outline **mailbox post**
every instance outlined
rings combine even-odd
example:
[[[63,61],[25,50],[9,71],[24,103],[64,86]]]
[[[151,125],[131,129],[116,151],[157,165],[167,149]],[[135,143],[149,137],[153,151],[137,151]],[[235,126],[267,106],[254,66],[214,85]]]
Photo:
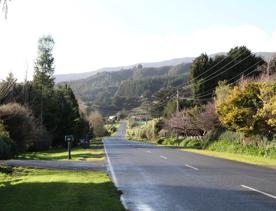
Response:
[[[71,144],[73,140],[74,142],[74,136],[72,135],[66,135],[65,138],[65,142],[67,142],[68,150],[68,158],[70,161],[71,157]]]

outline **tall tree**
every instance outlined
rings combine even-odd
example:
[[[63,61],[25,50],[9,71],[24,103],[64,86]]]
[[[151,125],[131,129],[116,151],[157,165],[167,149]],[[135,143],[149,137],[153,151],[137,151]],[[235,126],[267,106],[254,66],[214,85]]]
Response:
[[[207,54],[202,54],[194,60],[190,68],[190,79],[192,86],[192,93],[194,97],[195,97],[200,93],[204,91],[204,86],[203,81],[204,83],[204,78],[208,76],[207,75],[206,70],[211,67],[211,62]]]
[[[53,97],[54,87],[54,76],[53,78],[54,70],[54,58],[52,53],[54,46],[54,41],[51,35],[47,35],[40,38],[38,42],[38,56],[35,62],[35,71],[33,81],[33,88],[34,92],[33,101],[33,109],[37,117],[39,116],[41,126],[44,122],[44,118],[49,118],[49,108],[52,106],[48,104],[53,102],[48,99]],[[49,129],[49,127],[45,126]],[[51,121],[46,121],[49,122]]]
[[[234,83],[239,80],[242,76],[256,76],[260,74],[258,67],[264,64],[266,62],[261,58],[256,56],[248,49],[244,46],[232,48],[225,56],[221,55],[214,58],[209,57],[205,54],[203,54],[194,60],[190,68],[190,80],[192,88],[193,97],[196,99],[204,99],[212,97],[216,87],[219,81],[225,80],[230,83]]]
[[[15,89],[17,79],[15,79],[13,73],[9,73],[9,74],[6,79],[0,82],[0,104],[10,102],[13,96],[14,92],[14,87]]]
[[[89,132],[89,125],[88,121],[86,121],[85,117],[81,116],[79,109],[79,105],[77,100],[71,88],[66,84],[62,84],[64,85],[59,85],[55,91],[56,99],[58,103],[57,103],[56,107],[58,112],[55,114],[55,118],[57,123],[57,125],[54,132],[54,143],[52,144],[58,145],[62,144],[64,142],[63,139],[64,135],[69,134],[74,134],[75,138],[77,139],[81,138],[85,138]]]

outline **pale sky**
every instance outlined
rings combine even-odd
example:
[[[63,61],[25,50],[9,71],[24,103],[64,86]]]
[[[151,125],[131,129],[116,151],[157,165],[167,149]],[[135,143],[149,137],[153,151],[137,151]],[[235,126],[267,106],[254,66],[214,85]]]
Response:
[[[231,0],[225,1],[215,0],[75,0],[12,0],[9,4],[8,19],[4,19],[4,14],[0,14],[0,79],[4,79],[9,72],[13,72],[20,81],[24,79],[26,69],[28,69],[28,78],[31,79],[33,72],[33,66],[37,51],[37,41],[40,36],[46,34],[51,34],[56,42],[54,53],[56,68],[56,74],[84,72],[104,67],[127,65],[143,62],[152,62],[187,56],[198,56],[201,52],[211,53],[228,51],[232,47],[239,45],[245,45],[253,51],[276,51],[276,12],[276,0]]]

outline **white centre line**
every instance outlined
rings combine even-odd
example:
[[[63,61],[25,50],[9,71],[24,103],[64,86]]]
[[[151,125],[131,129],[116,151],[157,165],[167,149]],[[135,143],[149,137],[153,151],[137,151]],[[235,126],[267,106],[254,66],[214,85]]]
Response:
[[[107,152],[105,144],[104,145],[104,150],[106,155],[108,166],[108,168],[110,172],[111,176],[116,187],[119,188],[118,181],[116,175],[115,175],[113,167],[111,161],[110,161],[108,152]],[[126,202],[123,193],[120,198],[124,207],[127,209],[125,210],[128,210],[128,206]]]
[[[276,199],[276,196],[262,191],[258,190],[248,186],[242,185],[241,184],[242,187],[248,189],[252,191],[254,191],[269,197],[275,199]]]
[[[184,165],[187,167],[193,169],[197,171],[199,171],[199,169],[190,165],[186,164]]]
[[[145,151],[148,153],[151,153],[151,151],[149,150]]]
[[[160,155],[161,158],[166,159],[167,159],[167,157]]]

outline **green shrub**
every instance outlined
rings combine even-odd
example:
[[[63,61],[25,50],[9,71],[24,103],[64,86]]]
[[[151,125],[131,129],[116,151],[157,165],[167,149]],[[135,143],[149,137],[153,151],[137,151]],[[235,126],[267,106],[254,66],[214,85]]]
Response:
[[[10,140],[9,134],[5,129],[5,128],[2,121],[0,121],[0,159],[6,159],[11,157],[15,152],[15,145],[11,138]]]
[[[156,126],[159,121],[159,119],[154,119],[150,121],[149,121],[145,124],[141,126],[137,126],[131,129],[131,130],[132,131],[127,134],[133,137],[131,138],[138,139],[155,140],[155,139],[157,136],[158,132],[158,128]]]
[[[201,148],[201,145],[203,143],[199,140],[191,140],[187,142],[186,147],[191,148]]]
[[[164,140],[163,138],[158,138],[160,139],[157,139],[156,143],[159,144],[163,144]]]
[[[0,139],[0,159],[5,159],[9,157],[10,155],[10,151],[9,147],[4,141]]]
[[[43,131],[43,129],[39,127],[36,123],[36,121],[31,112],[28,108],[16,103],[8,103],[10,104],[0,105],[0,118],[3,119],[3,123],[6,127],[9,132],[9,137],[15,142],[17,151],[26,151],[31,147],[35,145],[35,143],[39,143],[44,144],[48,146],[50,145],[50,140]]]
[[[218,138],[220,140],[224,140],[228,142],[229,143],[235,142],[240,143],[241,143],[241,138],[243,137],[243,133],[230,131],[226,131],[222,133]]]
[[[175,145],[175,139],[171,138],[165,138],[163,142],[164,145]]]
[[[109,125],[105,125],[107,135],[111,135],[115,133],[117,130],[117,126],[114,124],[107,124]]]
[[[168,145],[183,147],[194,148],[201,148],[202,142],[200,140],[196,140],[187,138],[186,139],[168,138],[158,138],[156,142],[157,144]]]
[[[262,82],[244,81],[236,87],[230,88],[227,94],[223,99],[219,99],[220,97],[216,99],[216,110],[220,121],[228,130],[243,132],[248,135],[257,134],[263,135],[268,137],[271,139],[276,132],[276,122],[275,118],[276,108],[276,84],[274,81],[268,82]],[[221,86],[227,86],[226,84]],[[221,87],[219,85],[219,90]]]
[[[208,131],[206,135],[203,138],[202,148],[205,149],[214,141],[219,139],[219,137],[223,132],[224,130],[219,128],[215,128],[215,129]]]
[[[258,146],[250,144],[243,145],[237,142],[229,142],[225,140],[219,140],[214,142],[208,146],[208,150],[217,151],[234,153],[241,154],[256,156],[274,158],[276,158],[276,143],[273,142],[269,144],[262,146]]]
[[[183,139],[185,140],[181,140],[181,142],[179,144],[180,147],[187,147],[187,145],[190,141],[190,139]]]

